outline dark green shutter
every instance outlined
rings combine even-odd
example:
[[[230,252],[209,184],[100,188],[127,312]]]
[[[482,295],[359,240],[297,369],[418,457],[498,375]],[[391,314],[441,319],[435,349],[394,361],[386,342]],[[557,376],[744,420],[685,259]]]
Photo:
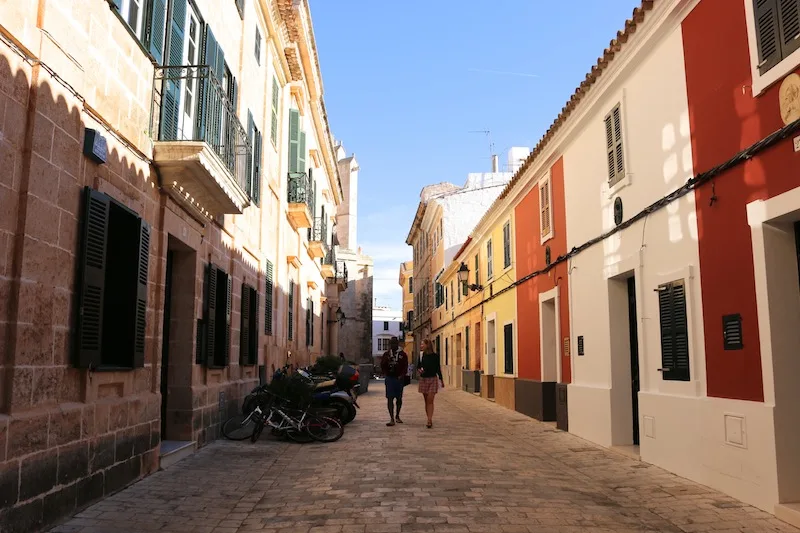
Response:
[[[290,281],[289,288],[289,297],[288,308],[289,318],[288,322],[289,336],[289,340],[293,340],[294,336],[294,308],[295,306],[294,301],[295,285],[293,281]]]
[[[120,11],[122,7],[122,0],[112,0],[113,4],[117,11]]]
[[[178,131],[181,93],[180,73],[180,69],[168,69],[168,79],[164,80],[164,91],[162,103],[161,124],[161,140],[176,140]],[[182,66],[183,58],[187,4],[187,0],[172,0],[169,21],[169,33],[168,56],[166,62],[168,66]]]
[[[315,319],[314,304],[313,300],[310,300],[311,308],[311,341],[310,343],[313,347],[314,343],[314,325]]]
[[[166,0],[151,0],[152,4],[150,8],[145,39],[145,45],[159,66],[163,62],[165,39],[166,9]]]
[[[277,79],[273,78],[272,89],[272,103],[271,126],[271,140],[273,144],[277,145],[278,118],[279,102],[279,88]]]
[[[106,259],[108,236],[108,226],[110,210],[110,198],[86,186],[84,190],[84,211],[83,230],[78,301],[79,306],[77,326],[77,335],[76,366],[83,368],[93,368],[101,365],[104,298],[105,289]]]
[[[760,73],[763,74],[769,70],[779,62],[783,56],[780,35],[780,28],[778,16],[778,7],[777,0],[755,0],[755,19],[759,58],[758,68]]]
[[[309,298],[307,299],[306,310],[306,346],[311,346],[311,340],[312,328],[311,324],[312,320],[311,299]]]
[[[470,370],[470,327],[465,325],[465,368]]]
[[[783,58],[787,57],[800,47],[800,0],[779,0],[779,16],[781,32],[780,37]]]
[[[299,133],[298,163],[297,164],[298,172],[306,172],[306,132],[301,130]]]
[[[254,148],[247,161],[246,167],[246,193],[252,200],[253,194],[253,172],[254,168],[253,161],[255,151]],[[254,120],[251,112],[248,110],[247,134],[252,146],[254,147],[255,141],[254,135],[255,127]]]
[[[661,335],[662,363],[662,376],[664,380],[681,381],[690,381],[690,375],[688,333],[685,285],[683,281],[677,281],[658,287]]]
[[[225,336],[224,357],[223,366],[228,366],[230,362],[231,327],[231,317],[232,295],[232,278],[229,274],[225,274],[227,294],[226,292],[226,313]]]
[[[144,366],[145,358],[145,349],[148,279],[149,265],[150,227],[146,222],[140,219],[140,228],[139,251],[138,255],[139,261],[137,276],[137,290],[134,345],[133,363],[133,367],[138,368]]]
[[[604,119],[606,138],[606,147],[608,171],[608,179],[609,185],[613,185],[623,178],[625,174],[623,147],[623,140],[621,114],[621,107],[618,103]]]
[[[216,326],[217,288],[218,271],[215,265],[209,263],[206,270],[205,310],[206,347],[206,365],[210,367],[215,366],[216,342]]]
[[[273,335],[273,302],[274,280],[274,269],[273,264],[268,260],[266,264],[265,289],[265,318],[264,333],[267,335]]]
[[[299,172],[300,131],[300,117],[298,109],[290,109],[289,116],[289,172]]]
[[[217,94],[212,88],[212,83],[210,79],[203,79],[200,85],[200,107],[198,115],[200,134],[200,139],[210,143],[216,147],[221,143],[222,107]],[[213,76],[217,78],[218,82],[222,85],[224,76],[224,54],[209,25],[205,24],[205,31],[203,53],[203,64],[209,67]]]
[[[514,374],[513,343],[513,324],[506,324],[504,327],[504,363],[505,368],[504,369],[506,374]]]
[[[263,141],[261,132],[256,129],[254,137],[253,156],[254,163],[253,164],[253,192],[252,199],[256,205],[260,205],[261,166],[262,160],[262,149]]]
[[[240,365],[244,365],[249,364],[250,356],[250,289],[246,284],[242,284],[241,293],[241,319],[240,342]]]
[[[258,363],[259,330],[258,325],[259,293],[255,288],[251,288],[251,295],[250,328],[250,359],[249,364],[254,365]]]

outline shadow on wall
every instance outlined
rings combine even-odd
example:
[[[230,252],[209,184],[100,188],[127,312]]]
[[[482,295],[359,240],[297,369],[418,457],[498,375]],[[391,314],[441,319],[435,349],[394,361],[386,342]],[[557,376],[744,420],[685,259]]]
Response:
[[[211,223],[203,227],[160,191],[152,167],[82,111],[80,102],[38,66],[30,67],[8,48],[0,46],[0,107],[5,111],[0,130],[0,222],[0,438],[0,531],[32,533],[158,469],[163,425],[201,444],[218,437],[218,422],[239,408],[241,398],[258,382],[258,362],[267,358],[257,355],[254,364],[240,365],[242,282],[258,289],[257,351],[261,354],[272,339],[285,338],[285,320],[278,317],[278,309],[285,309],[286,293],[275,283],[272,337],[265,336],[265,272],[253,259],[232,246]],[[134,368],[100,372],[75,367],[74,333],[77,322],[77,276],[84,219],[84,186],[101,191],[143,218],[151,228],[147,268],[144,357]],[[229,365],[215,370],[196,364],[197,321],[204,314],[204,272],[209,258],[232,276]],[[166,419],[162,416],[161,362],[168,250],[195,255],[183,263],[184,271],[172,273],[188,276],[189,298],[173,298],[170,310],[169,404]],[[98,165],[82,155],[85,128],[97,129],[108,141],[107,163]],[[296,323],[303,325],[303,300],[296,297]],[[301,326],[294,330],[297,346],[304,346]],[[106,301],[113,301],[114,291],[106,287]],[[38,84],[30,86],[36,73]]]

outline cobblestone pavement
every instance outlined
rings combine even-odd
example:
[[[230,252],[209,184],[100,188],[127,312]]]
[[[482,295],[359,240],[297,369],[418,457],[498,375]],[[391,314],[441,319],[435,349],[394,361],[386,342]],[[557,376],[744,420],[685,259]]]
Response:
[[[284,532],[288,533],[525,532],[798,532],[774,517],[707,488],[679,478],[660,469],[607,450],[466,393],[449,389],[437,396],[434,429],[426,429],[422,400],[413,385],[406,390],[403,424],[387,428],[383,383],[374,383],[360,401],[362,407],[356,420],[347,426],[344,437],[336,443],[297,445],[264,438],[256,444],[217,441],[186,459],[85,510],[51,533],[223,533]]]

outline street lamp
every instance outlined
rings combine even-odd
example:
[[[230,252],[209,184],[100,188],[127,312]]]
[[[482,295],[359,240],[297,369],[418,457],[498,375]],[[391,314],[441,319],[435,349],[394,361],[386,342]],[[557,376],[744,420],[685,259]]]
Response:
[[[483,287],[477,283],[473,284],[468,284],[469,274],[469,269],[467,265],[463,262],[462,262],[457,272],[459,283],[463,284],[473,291],[479,291],[483,289]]]
[[[347,317],[340,307],[338,307],[335,312],[335,315],[336,319],[334,320],[329,320],[326,322],[331,323],[340,323],[340,327],[344,327],[343,326]]]

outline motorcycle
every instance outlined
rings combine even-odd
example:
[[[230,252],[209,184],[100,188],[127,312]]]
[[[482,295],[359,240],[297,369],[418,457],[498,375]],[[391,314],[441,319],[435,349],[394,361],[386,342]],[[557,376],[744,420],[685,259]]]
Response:
[[[342,373],[341,368],[335,379],[318,380],[318,376],[314,376],[305,370],[298,370],[299,375],[313,385],[312,402],[312,408],[328,408],[335,411],[334,416],[344,424],[351,422],[356,416],[359,406],[356,398],[359,388],[357,371],[352,375],[348,372]]]

